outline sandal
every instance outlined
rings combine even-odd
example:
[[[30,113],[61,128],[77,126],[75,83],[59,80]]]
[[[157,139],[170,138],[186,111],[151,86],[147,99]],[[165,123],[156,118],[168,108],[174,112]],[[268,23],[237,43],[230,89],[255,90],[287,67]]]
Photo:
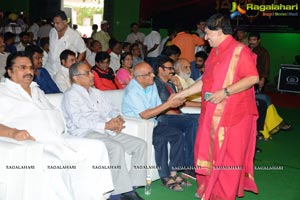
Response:
[[[175,182],[176,180],[176,184],[177,183],[181,186],[186,187],[190,187],[193,185],[191,183],[184,178],[178,175],[174,176],[169,177],[172,178]]]
[[[288,131],[292,129],[292,125],[286,124],[285,124],[281,126],[280,130],[284,131]]]
[[[171,177],[169,178],[163,178],[161,179],[162,183],[162,186],[166,187],[171,190],[178,192],[179,192],[183,191],[182,187]]]

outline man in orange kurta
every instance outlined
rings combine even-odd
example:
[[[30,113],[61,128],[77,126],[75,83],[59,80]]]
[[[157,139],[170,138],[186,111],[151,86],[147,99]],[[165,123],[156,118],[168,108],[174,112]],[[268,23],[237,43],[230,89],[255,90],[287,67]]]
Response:
[[[205,71],[202,81],[198,81],[196,84],[179,94],[178,97],[185,97],[197,92],[202,91],[202,106],[194,152],[198,186],[197,193],[202,200],[232,200],[239,196],[243,196],[244,190],[249,190],[256,193],[258,192],[253,176],[253,159],[255,150],[256,132],[256,120],[258,115],[253,87],[259,80],[258,74],[256,68],[256,57],[249,48],[238,42],[231,36],[232,32],[229,18],[220,14],[216,14],[207,20],[205,31],[205,38],[209,43],[212,49],[208,58],[205,64]]]
[[[191,62],[195,60],[195,47],[205,45],[205,43],[204,39],[194,34],[191,34],[184,31],[180,31],[172,41],[172,45],[173,44],[179,47],[181,51],[181,56],[180,54],[179,58],[184,58]]]

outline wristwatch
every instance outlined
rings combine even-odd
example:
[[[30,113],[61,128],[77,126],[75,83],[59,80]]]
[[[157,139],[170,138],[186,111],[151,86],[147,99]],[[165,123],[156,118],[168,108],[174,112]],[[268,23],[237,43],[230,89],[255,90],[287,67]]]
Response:
[[[227,88],[224,88],[224,93],[227,95],[225,96],[230,96],[230,94]]]

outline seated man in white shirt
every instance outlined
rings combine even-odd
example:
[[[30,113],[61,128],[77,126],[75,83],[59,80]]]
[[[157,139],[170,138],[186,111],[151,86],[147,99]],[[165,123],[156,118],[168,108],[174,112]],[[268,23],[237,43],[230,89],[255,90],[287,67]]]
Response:
[[[90,49],[91,53],[90,54],[86,56],[86,60],[90,65],[91,66],[95,66],[96,62],[95,64],[95,58],[97,53],[102,51],[102,47],[100,42],[96,40],[94,40],[91,42]]]
[[[71,79],[73,83],[71,88],[64,93],[62,104],[62,108],[68,129],[72,135],[87,138],[97,139],[103,141],[108,149],[111,167],[119,166],[117,170],[112,170],[113,183],[115,189],[110,198],[112,200],[120,199],[139,200],[143,199],[135,192],[135,187],[145,185],[146,174],[146,170],[136,169],[135,166],[146,166],[147,154],[146,149],[147,145],[146,142],[141,139],[122,133],[124,121],[120,114],[120,111],[113,105],[112,105],[110,100],[105,98],[102,91],[99,90],[92,87],[94,83],[94,77],[90,66],[83,62],[79,62],[72,65],[69,71]],[[125,152],[132,156],[131,163],[131,168],[128,172],[125,161]]]
[[[54,80],[61,92],[65,92],[67,89],[71,87],[71,83],[69,75],[69,69],[73,63],[74,64],[76,61],[76,54],[72,51],[68,49],[67,49],[63,51],[62,52],[60,55],[61,66],[60,66],[59,70],[54,76]]]
[[[58,181],[48,181],[46,186],[55,192],[58,198],[49,198],[47,191],[42,193],[43,197],[39,199],[61,200],[104,199],[103,195],[113,189],[110,171],[101,169],[95,169],[91,166],[104,165],[109,166],[107,150],[101,141],[84,139],[65,135],[65,125],[60,111],[51,104],[35,82],[33,82],[34,68],[28,55],[24,52],[18,52],[8,56],[5,77],[5,82],[0,84],[0,136],[9,137],[18,140],[35,140],[44,145],[44,151],[42,163],[45,168],[43,171],[43,178],[49,177]],[[47,166],[56,165],[62,166],[74,165],[76,169],[71,169],[51,171]],[[67,172],[67,176],[62,175]]]

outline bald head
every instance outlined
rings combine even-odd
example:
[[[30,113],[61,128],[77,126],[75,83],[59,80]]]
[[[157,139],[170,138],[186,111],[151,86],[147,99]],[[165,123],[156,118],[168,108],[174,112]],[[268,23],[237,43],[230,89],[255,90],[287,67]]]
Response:
[[[144,88],[148,86],[153,84],[154,82],[154,75],[152,67],[147,63],[145,62],[141,62],[134,66],[133,71],[133,73],[134,77],[139,84]]]

